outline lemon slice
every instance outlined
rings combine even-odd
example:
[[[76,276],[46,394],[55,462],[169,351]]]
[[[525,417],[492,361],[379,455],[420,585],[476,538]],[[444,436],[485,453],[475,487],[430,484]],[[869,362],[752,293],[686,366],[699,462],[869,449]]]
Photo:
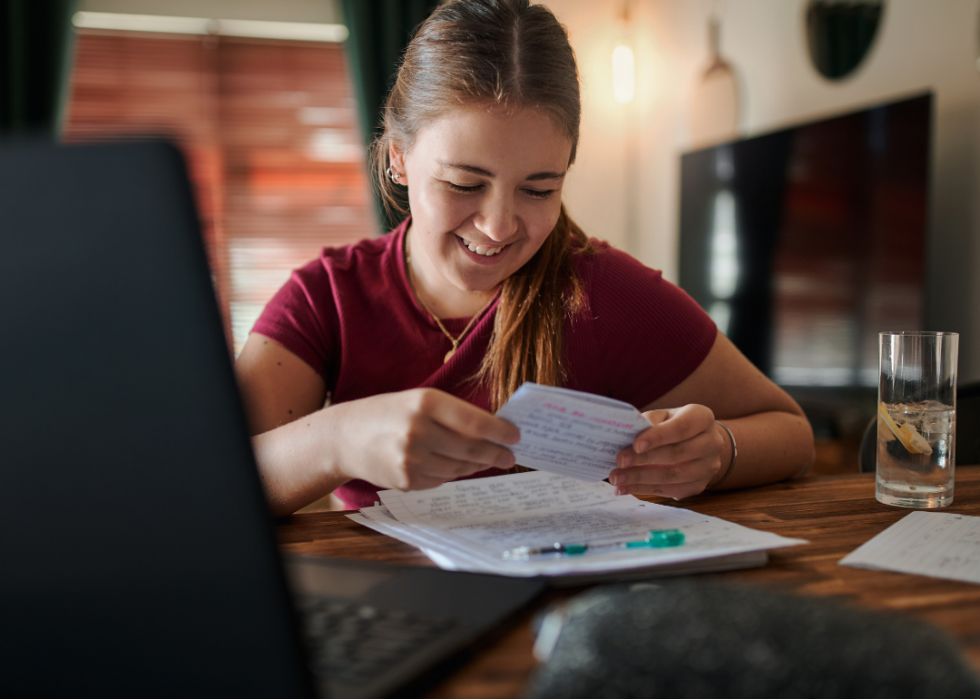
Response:
[[[899,427],[888,413],[884,403],[880,402],[878,408],[879,417],[885,423],[900,442],[910,453],[917,454],[932,454],[932,448],[925,439],[917,431],[912,425],[907,423]]]
[[[905,438],[898,426],[887,412],[887,408],[883,402],[879,402],[878,411],[880,420],[886,424],[900,442],[908,448],[908,444],[905,444]]]
[[[901,426],[900,430],[906,437],[910,446],[909,450],[913,453],[928,454],[932,454],[932,449],[928,442],[909,422]]]

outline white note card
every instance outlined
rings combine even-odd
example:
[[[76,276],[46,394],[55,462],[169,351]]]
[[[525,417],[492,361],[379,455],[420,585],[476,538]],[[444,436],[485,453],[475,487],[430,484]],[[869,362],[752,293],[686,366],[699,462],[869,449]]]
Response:
[[[864,544],[840,561],[842,565],[915,574],[975,583],[980,583],[980,517],[946,513],[916,511],[909,514]]]
[[[593,482],[605,479],[616,465],[616,453],[632,444],[637,435],[652,425],[634,406],[621,401],[567,389],[544,386],[529,382],[522,385],[496,414],[514,424],[521,430],[521,441],[509,448],[514,452],[517,463],[523,466]]]

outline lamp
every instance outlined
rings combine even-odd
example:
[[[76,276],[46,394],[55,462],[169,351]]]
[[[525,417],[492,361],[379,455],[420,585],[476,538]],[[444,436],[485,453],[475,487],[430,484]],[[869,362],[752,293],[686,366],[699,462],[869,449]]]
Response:
[[[613,94],[616,101],[622,104],[626,104],[632,101],[635,93],[635,79],[634,56],[632,49],[628,44],[622,43],[615,47],[612,54],[612,80]]]
[[[627,104],[633,100],[635,93],[635,65],[633,49],[625,35],[612,51],[612,84],[614,100],[621,104]],[[624,0],[622,12],[620,18],[623,24],[623,34],[628,35],[630,20],[629,0]]]

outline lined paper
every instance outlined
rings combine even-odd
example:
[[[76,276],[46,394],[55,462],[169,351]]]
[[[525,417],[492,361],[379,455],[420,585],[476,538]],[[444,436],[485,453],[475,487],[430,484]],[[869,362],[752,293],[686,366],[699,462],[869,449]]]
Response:
[[[403,492],[392,490],[380,491],[381,505],[364,509],[350,519],[421,549],[443,568],[519,576],[595,573],[688,563],[685,573],[711,568],[717,559],[803,543],[680,508],[644,502],[632,496],[616,496],[614,487],[605,482],[587,483],[541,470],[497,477],[450,482],[428,491]],[[546,557],[525,561],[504,560],[503,552],[521,546],[546,546],[556,543],[598,543],[621,540],[644,539],[651,529],[682,529],[686,543],[676,548],[619,549],[570,557]]]
[[[616,466],[616,454],[633,443],[635,437],[651,425],[634,406],[624,402],[591,394],[527,382],[520,387],[496,414],[515,424],[521,430],[521,441],[510,447],[520,465],[593,482],[605,479]]]
[[[936,512],[915,511],[910,513],[841,560],[842,565],[915,574],[980,584],[980,517]]]

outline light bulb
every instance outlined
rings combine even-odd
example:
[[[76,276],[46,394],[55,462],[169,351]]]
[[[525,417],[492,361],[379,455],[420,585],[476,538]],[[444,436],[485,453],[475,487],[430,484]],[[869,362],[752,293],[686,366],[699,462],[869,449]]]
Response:
[[[635,80],[634,55],[630,46],[626,44],[620,44],[614,48],[612,56],[612,78],[613,94],[616,101],[622,104],[626,104],[632,101],[635,91]]]

